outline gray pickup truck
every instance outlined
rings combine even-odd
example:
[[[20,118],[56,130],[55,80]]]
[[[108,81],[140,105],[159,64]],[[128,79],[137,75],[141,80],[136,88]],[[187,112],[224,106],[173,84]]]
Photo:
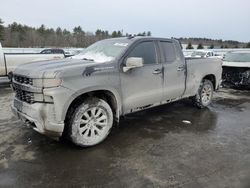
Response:
[[[82,146],[93,146],[103,141],[109,134],[113,125],[119,122],[119,118],[127,114],[190,97],[194,102],[197,107],[202,108],[208,106],[211,102],[214,90],[218,89],[221,80],[222,64],[221,60],[211,59],[185,59],[178,41],[172,39],[145,37],[126,37],[103,40],[95,43],[84,50],[84,52],[74,57],[62,60],[44,61],[22,65],[18,66],[13,73],[12,86],[15,92],[15,97],[12,106],[12,110],[18,117],[31,126],[37,131],[43,134],[56,138],[66,135],[76,144]]]

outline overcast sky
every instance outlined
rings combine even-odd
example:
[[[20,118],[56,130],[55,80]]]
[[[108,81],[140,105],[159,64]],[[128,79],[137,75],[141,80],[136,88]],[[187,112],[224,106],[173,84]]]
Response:
[[[151,31],[153,36],[168,37],[203,37],[217,39],[229,40],[250,41],[250,0],[0,0],[0,18],[7,24],[14,22],[25,24],[31,26],[37,27],[44,23],[46,26],[55,28],[59,26],[71,30],[75,26],[79,25],[85,30],[94,32],[98,28],[109,31],[116,30],[122,30],[126,33],[133,34],[144,31]]]

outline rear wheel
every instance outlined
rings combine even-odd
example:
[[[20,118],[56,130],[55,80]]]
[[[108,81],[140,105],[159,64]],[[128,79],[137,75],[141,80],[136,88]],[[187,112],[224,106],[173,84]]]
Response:
[[[203,80],[200,86],[196,95],[196,96],[193,97],[193,101],[194,105],[198,107],[199,108],[204,108],[208,106],[212,101],[213,96],[213,92],[214,90],[212,82],[210,80],[204,79],[206,80]]]
[[[113,113],[111,108],[107,102],[101,99],[97,98],[91,98],[93,99],[88,99],[86,100],[80,105],[76,108],[71,118],[70,119],[69,127],[70,135],[71,140],[77,145],[85,147],[95,145],[103,141],[108,135],[109,134],[113,124]]]

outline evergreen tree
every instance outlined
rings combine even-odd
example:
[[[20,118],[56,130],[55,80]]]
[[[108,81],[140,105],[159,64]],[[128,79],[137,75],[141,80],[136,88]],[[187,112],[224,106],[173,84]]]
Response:
[[[250,48],[250,42],[248,42],[246,46],[246,48]]]
[[[186,48],[187,49],[194,49],[191,43],[192,42],[189,42]]]
[[[122,37],[122,32],[120,31],[117,32],[117,37]]]
[[[109,37],[109,33],[106,29],[105,33],[105,37],[108,38]]]
[[[57,36],[61,36],[62,34],[62,30],[59,26],[56,30],[56,34]]]
[[[78,27],[74,27],[73,30],[73,34],[75,38],[75,45],[76,47],[80,47],[85,46],[85,42],[84,40],[85,36],[85,32],[82,30],[81,26],[76,26]]]
[[[144,32],[136,34],[138,35],[136,36],[147,36],[148,32],[147,34],[144,30]],[[150,35],[152,34],[150,33],[149,33]]]
[[[113,31],[111,37],[112,35],[112,39],[113,38],[119,37],[118,36],[116,31]]]
[[[44,24],[42,24],[37,30],[37,31],[39,35],[40,40],[38,41],[40,41],[38,45],[42,47],[45,47],[46,45],[46,29]]]
[[[202,44],[203,43],[199,43],[197,49],[204,49],[204,48]]]
[[[147,36],[151,36],[152,35],[150,31],[148,31],[147,34]]]
[[[46,29],[44,24],[43,24],[38,28],[37,32],[38,31],[40,35],[44,36],[45,35],[45,31]],[[14,26],[15,22],[14,21],[13,26],[13,28],[15,28],[15,24]]]
[[[4,29],[3,22],[0,17],[0,41],[3,41],[4,39]]]
[[[82,26],[76,26],[78,27],[74,27],[73,30],[73,34],[75,35],[79,35],[83,33],[83,31],[81,27]]]
[[[212,43],[209,48],[210,49],[214,49],[214,45]]]
[[[9,25],[11,33],[12,32],[16,32],[18,29],[17,30],[18,24],[15,22],[14,22],[10,25]]]
[[[96,36],[99,37],[101,36],[102,32],[102,31],[103,30],[97,29],[95,33]]]

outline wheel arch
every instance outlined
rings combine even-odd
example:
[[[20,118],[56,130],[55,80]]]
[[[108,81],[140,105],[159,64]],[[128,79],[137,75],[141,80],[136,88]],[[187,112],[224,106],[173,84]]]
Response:
[[[97,97],[102,99],[106,101],[110,106],[114,114],[114,118],[115,122],[119,122],[119,118],[121,113],[121,102],[120,97],[118,92],[114,90],[105,88],[106,89],[98,88],[93,89],[89,88],[89,89],[83,91],[77,92],[73,95],[69,101],[65,104],[63,112],[64,121],[66,122],[67,120],[67,118],[71,112],[72,107],[75,106],[79,105],[83,100],[89,97]]]
[[[209,74],[205,76],[202,78],[202,81],[206,80],[210,80],[212,83],[215,91],[217,83],[216,82],[216,78],[214,74]]]

